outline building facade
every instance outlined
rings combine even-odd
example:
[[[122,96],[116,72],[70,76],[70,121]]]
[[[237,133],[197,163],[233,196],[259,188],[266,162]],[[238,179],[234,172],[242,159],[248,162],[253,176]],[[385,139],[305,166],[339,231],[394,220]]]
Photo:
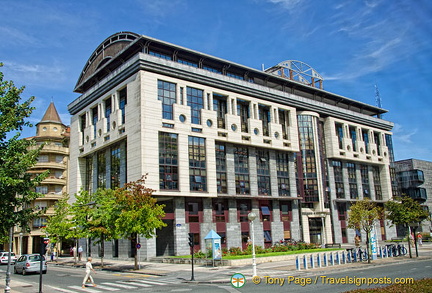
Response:
[[[432,162],[415,159],[406,159],[406,160],[395,161],[395,169],[399,185],[401,195],[408,196],[416,200],[430,211],[432,210],[432,199],[430,195],[432,194]],[[431,221],[423,221],[419,231],[422,232],[432,232],[432,228]],[[405,229],[399,229],[398,232],[402,235],[406,235]]]
[[[37,163],[28,172],[38,174],[48,171],[48,176],[36,188],[36,192],[43,194],[43,196],[33,201],[32,205],[35,211],[42,211],[42,214],[31,223],[29,223],[30,228],[30,232],[22,231],[20,227],[15,227],[14,238],[14,250],[20,254],[27,253],[39,253],[43,238],[47,236],[42,230],[45,226],[47,221],[47,217],[54,214],[54,207],[57,201],[62,198],[65,194],[69,193],[67,181],[68,175],[69,153],[69,142],[70,128],[63,124],[60,118],[53,102],[51,102],[46,111],[41,121],[36,124],[36,136],[28,138],[36,140],[36,147],[45,144],[40,152]]]
[[[183,255],[189,253],[188,233],[193,233],[197,249],[205,249],[204,238],[212,228],[221,236],[223,247],[245,247],[251,230],[247,215],[252,211],[258,215],[255,226],[256,245],[269,246],[283,238],[318,243],[333,243],[352,242],[356,232],[347,228],[346,216],[350,204],[366,197],[381,204],[393,196],[390,166],[392,150],[391,131],[393,124],[378,117],[386,111],[324,90],[321,76],[311,68],[299,69],[307,65],[297,61],[285,61],[265,71],[258,70],[155,39],[129,32],[120,32],[109,37],[91,54],[77,82],[75,91],[82,94],[68,108],[72,115],[71,128],[70,195],[83,188],[92,192],[98,188],[115,188],[148,174],[146,185],[154,190],[159,202],[165,204],[167,227],[157,231],[157,237],[142,241],[141,255],[145,258],[163,255]],[[130,257],[134,250],[126,239],[105,246],[105,251],[115,257]],[[396,231],[380,222],[378,240],[393,237]]]

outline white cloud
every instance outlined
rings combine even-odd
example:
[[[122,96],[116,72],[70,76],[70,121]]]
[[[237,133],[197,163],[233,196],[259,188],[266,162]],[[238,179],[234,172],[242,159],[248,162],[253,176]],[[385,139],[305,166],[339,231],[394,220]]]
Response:
[[[294,8],[298,6],[303,0],[266,0],[269,2],[275,4],[279,4],[283,6],[284,8],[289,10]]]
[[[36,85],[43,86],[49,88],[54,88],[61,87],[63,82],[67,80],[64,68],[57,64],[24,64],[13,61],[3,60],[4,66],[4,73],[8,80],[13,80],[17,85],[21,84],[28,85]]]
[[[395,141],[399,141],[400,143],[411,144],[413,143],[412,137],[419,131],[417,129],[413,129],[407,132],[403,127],[403,126],[397,123],[395,123],[393,130],[393,138]]]

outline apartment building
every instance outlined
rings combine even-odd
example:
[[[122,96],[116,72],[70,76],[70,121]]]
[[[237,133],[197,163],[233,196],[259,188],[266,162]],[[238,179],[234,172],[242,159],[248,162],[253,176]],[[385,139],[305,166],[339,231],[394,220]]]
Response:
[[[42,211],[42,214],[31,223],[29,223],[30,228],[30,232],[23,231],[20,227],[16,227],[14,233],[14,251],[20,254],[27,253],[39,253],[43,240],[46,235],[42,230],[45,226],[47,221],[47,217],[54,214],[54,207],[56,203],[65,194],[69,193],[67,184],[69,155],[69,127],[63,124],[53,102],[51,102],[48,107],[41,121],[36,124],[36,136],[28,138],[36,140],[36,147],[44,145],[39,155],[37,163],[28,172],[38,174],[49,171],[47,178],[42,181],[40,185],[36,187],[36,192],[43,194],[43,196],[35,200],[32,204],[35,211]]]
[[[81,95],[67,107],[72,115],[70,145],[70,195],[83,188],[90,191],[100,188],[117,188],[148,173],[146,185],[155,190],[154,196],[165,205],[167,227],[157,231],[157,237],[141,241],[141,258],[148,259],[155,256],[189,254],[188,233],[193,233],[197,249],[205,249],[204,238],[212,228],[221,236],[223,247],[245,247],[251,231],[247,215],[252,211],[257,214],[254,232],[257,245],[268,246],[284,238],[317,243],[332,243],[353,242],[356,231],[347,228],[347,214],[350,204],[365,197],[382,204],[392,196],[392,178],[390,165],[392,158],[391,122],[379,118],[385,110],[324,90],[322,77],[313,68],[299,61],[288,60],[262,71],[149,37],[129,32],[121,32],[108,37],[90,54],[74,89]],[[125,239],[104,245],[107,257],[133,257],[132,241]],[[395,229],[380,222],[378,240],[395,236]]]
[[[407,159],[405,160],[400,160],[395,162],[395,169],[399,185],[401,195],[408,196],[414,199],[430,211],[432,210],[432,198],[428,195],[432,194],[432,162],[415,159]],[[419,231],[424,232],[432,232],[432,228],[431,221],[423,221]],[[398,234],[406,235],[405,229],[402,226]]]

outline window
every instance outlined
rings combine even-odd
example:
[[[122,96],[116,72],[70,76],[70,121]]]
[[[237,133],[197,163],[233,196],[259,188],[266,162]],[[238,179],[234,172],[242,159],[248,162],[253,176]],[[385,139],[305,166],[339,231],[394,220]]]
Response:
[[[217,94],[213,94],[213,110],[217,112],[217,127],[220,128],[224,129],[226,128],[225,117],[226,113],[227,115],[227,98],[228,97]]]
[[[47,218],[42,217],[40,218],[35,218],[33,221],[33,227],[38,228],[45,227],[47,222]]]
[[[365,152],[368,153],[369,153],[369,137],[368,130],[362,129],[362,132],[363,140],[365,144]]]
[[[160,189],[171,190],[178,190],[178,135],[170,133],[160,132],[159,135],[159,171]]]
[[[86,165],[85,184],[85,190],[91,193],[93,188],[93,158],[92,156],[88,156],[85,160]]]
[[[45,201],[39,201],[35,202],[35,209],[38,210],[43,210],[47,208],[47,202]]]
[[[377,149],[377,155],[380,156],[381,154],[381,147],[380,134],[376,132],[374,132],[373,135],[374,135],[374,139]]]
[[[353,151],[357,152],[357,137],[356,128],[352,126],[350,126],[349,129],[351,139],[352,143]]]
[[[105,151],[101,151],[97,153],[97,177],[98,179],[97,184],[97,188],[106,188],[106,162]]]
[[[80,123],[81,139],[81,144],[84,144],[85,141],[84,136],[84,131],[86,127],[86,114],[84,114],[80,116]]]
[[[270,177],[269,154],[268,150],[257,150],[256,160],[257,168],[257,174],[258,194],[261,195],[271,195],[271,191],[270,184],[271,186]]]
[[[318,189],[317,168],[315,155],[314,132],[314,126],[316,126],[316,122],[317,118],[309,115],[297,115],[300,145],[301,154],[300,161],[302,168],[302,173],[300,183],[303,190],[303,202],[307,203],[319,202]]]
[[[372,167],[374,185],[375,193],[375,199],[378,200],[383,200],[382,190],[381,186],[380,173],[379,167],[375,166]]]
[[[276,155],[276,166],[277,170],[278,186],[278,190],[279,196],[290,196],[289,172],[289,153],[285,152],[277,152]]]
[[[363,192],[363,197],[366,198],[371,198],[370,192],[369,179],[369,169],[367,165],[360,165],[361,176]]]
[[[338,138],[339,145],[339,149],[343,149],[343,139],[344,135],[343,134],[343,125],[340,123],[336,123],[335,126],[336,130],[336,134]]]
[[[235,176],[236,194],[250,194],[249,170],[248,155],[248,149],[244,147],[234,147],[234,158],[235,172]]]
[[[38,163],[44,163],[49,162],[49,156],[47,155],[39,155],[38,160],[37,158]]]
[[[158,81],[158,98],[162,103],[162,118],[165,119],[173,120],[173,106],[176,102],[176,84],[159,80]]]
[[[187,105],[190,107],[191,111],[191,123],[196,124],[201,124],[201,111],[204,107],[203,90],[187,87]]]
[[[38,193],[44,194],[48,194],[48,186],[36,186],[35,191]]]
[[[291,219],[292,213],[291,215],[292,210],[291,203],[289,202],[282,202],[281,200],[280,205],[281,217],[281,221],[291,221]]]
[[[63,163],[64,156],[60,155],[56,155],[55,159],[56,163]]]
[[[241,127],[241,131],[246,133],[250,132],[248,130],[248,119],[250,118],[249,103],[248,101],[240,100],[242,99],[237,99],[237,115],[240,116]]]
[[[289,111],[281,109],[279,109],[279,122],[282,127],[282,135],[283,139],[288,139],[289,133],[288,134],[289,124]]]
[[[225,215],[228,210],[227,200],[214,199],[213,200],[213,204],[214,218],[214,222],[226,222],[226,218]]]
[[[343,198],[345,197],[344,192],[344,187],[343,170],[341,161],[337,161],[335,160],[333,161],[332,161],[334,177],[336,190],[336,197],[339,198]]]
[[[180,57],[177,61],[177,62],[187,65],[192,66],[197,68],[198,66],[198,64],[192,61],[191,61],[184,59],[180,59]]]
[[[262,121],[262,127],[263,135],[265,136],[269,136],[269,131],[270,115],[270,107],[263,105],[259,105],[258,108],[259,119]]]
[[[111,171],[110,169],[111,175],[111,183],[110,181],[111,187],[109,188],[114,189],[120,187],[120,168],[121,150],[119,145],[116,145],[111,147]]]
[[[123,89],[119,91],[119,108],[121,112],[121,124],[125,124],[125,109],[127,102],[127,88],[123,88]]]
[[[96,138],[97,130],[98,112],[98,110],[97,106],[93,108],[92,109],[92,117],[93,133],[93,139],[95,139]]]
[[[216,142],[215,144],[216,160],[216,165],[217,187],[217,193],[227,194],[227,181],[226,160],[226,148],[225,144]]]
[[[272,241],[271,231],[269,230],[264,230],[264,242],[269,243],[273,242]]]
[[[339,202],[335,204],[337,204],[338,218],[341,221],[345,221],[347,218],[347,204],[345,203],[341,203]]]
[[[110,130],[110,116],[112,112],[111,99],[110,97],[109,99],[105,100],[105,109],[106,127],[106,131],[109,132]]]
[[[251,210],[251,201],[249,200],[238,200],[237,203],[237,207],[239,219],[239,222],[247,222],[249,221],[248,216]]]
[[[261,211],[261,217],[262,221],[270,221],[271,219],[271,213],[269,207],[270,206],[262,206],[260,207]]]
[[[207,182],[206,169],[206,159],[205,138],[189,136],[189,165],[190,187],[190,191],[206,191],[207,187],[206,182]]]
[[[160,58],[168,60],[172,60],[172,57],[170,55],[159,52],[151,51],[149,51],[149,55],[150,55]]]
[[[200,213],[202,210],[202,203],[200,199],[186,199],[186,207],[188,223],[189,222],[195,223],[200,222]]]
[[[350,193],[350,198],[353,199],[357,199],[358,197],[357,185],[356,166],[354,163],[347,163],[348,178]]]

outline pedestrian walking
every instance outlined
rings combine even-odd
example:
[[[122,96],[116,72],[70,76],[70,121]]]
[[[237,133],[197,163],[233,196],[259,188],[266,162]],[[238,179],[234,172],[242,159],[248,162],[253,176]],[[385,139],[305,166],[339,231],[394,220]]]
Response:
[[[79,261],[81,261],[83,252],[83,250],[82,246],[79,246],[78,251],[78,257]]]
[[[410,243],[411,247],[414,247],[414,241],[415,237],[414,239],[414,233],[411,233],[410,236]]]
[[[355,241],[355,245],[357,248],[360,247],[361,237],[360,239],[359,235],[356,235],[354,239]]]
[[[86,269],[86,274],[83,280],[82,287],[83,288],[85,288],[87,286],[85,285],[87,281],[90,281],[94,287],[96,287],[96,283],[95,285],[92,275],[91,277],[91,273],[92,271],[96,274],[95,270],[93,269],[91,261],[92,261],[92,258],[90,257],[87,258]]]
[[[417,238],[418,242],[421,247],[422,245],[422,238],[423,238],[421,233],[419,232],[418,231]]]

